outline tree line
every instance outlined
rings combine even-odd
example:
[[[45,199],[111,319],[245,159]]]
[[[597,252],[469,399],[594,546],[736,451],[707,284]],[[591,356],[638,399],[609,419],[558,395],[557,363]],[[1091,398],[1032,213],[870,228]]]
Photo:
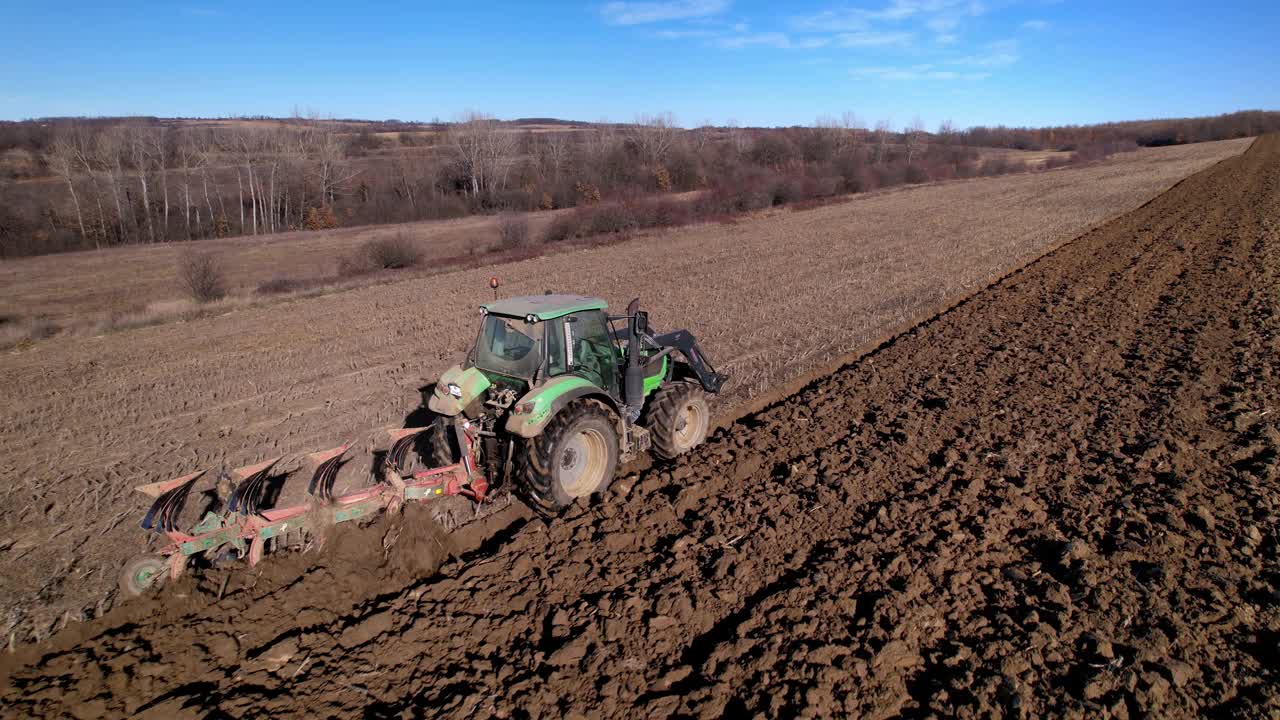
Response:
[[[930,133],[919,120],[896,130],[885,120],[870,126],[852,114],[821,118],[809,127],[744,128],[733,125],[680,128],[670,113],[641,116],[626,124],[504,122],[477,112],[453,122],[424,124],[305,120],[178,121],[153,118],[101,119],[68,118],[0,124],[0,151],[25,153],[36,160],[32,178],[10,179],[0,186],[0,257],[115,246],[456,217],[477,213],[565,208],[697,190],[755,205],[752,195],[806,199],[909,183],[1026,171],[1028,166],[1004,155],[985,156],[981,148],[1069,151],[1078,163],[1136,147],[1242,137],[1280,130],[1280,113],[1244,112],[1217,117],[1048,128],[954,128],[946,122]]]

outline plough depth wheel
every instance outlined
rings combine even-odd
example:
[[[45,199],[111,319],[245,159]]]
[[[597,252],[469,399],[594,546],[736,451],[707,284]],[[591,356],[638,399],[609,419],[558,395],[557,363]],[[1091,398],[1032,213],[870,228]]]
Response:
[[[135,557],[126,564],[119,579],[119,587],[123,594],[130,597],[140,596],[149,590],[162,584],[167,578],[170,572],[170,562],[160,555],[148,554]]]

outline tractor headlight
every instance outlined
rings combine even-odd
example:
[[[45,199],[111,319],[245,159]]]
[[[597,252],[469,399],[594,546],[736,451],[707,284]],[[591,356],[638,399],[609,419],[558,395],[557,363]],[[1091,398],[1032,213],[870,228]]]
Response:
[[[520,414],[531,414],[534,410],[535,404],[532,400],[518,404],[515,408],[515,413]]]
[[[447,390],[448,394],[456,398],[462,398],[462,391],[461,387],[453,383],[449,383],[447,386]]]

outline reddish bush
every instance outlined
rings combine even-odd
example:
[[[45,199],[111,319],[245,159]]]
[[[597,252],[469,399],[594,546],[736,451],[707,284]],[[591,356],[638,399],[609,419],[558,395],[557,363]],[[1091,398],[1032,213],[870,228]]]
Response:
[[[179,281],[192,299],[199,303],[205,303],[222,299],[228,293],[222,270],[215,257],[208,253],[186,252],[179,258],[178,269]]]
[[[918,164],[913,163],[907,166],[904,171],[903,178],[906,183],[911,184],[918,184],[930,181],[930,176],[928,172],[925,168]]]
[[[542,236],[543,242],[550,243],[562,242],[576,237],[580,229],[580,220],[577,212],[562,214],[554,218],[545,229]]]
[[[584,232],[589,235],[626,232],[636,228],[637,224],[628,207],[622,204],[611,203],[577,211],[583,214],[583,220],[581,224]]]
[[[510,250],[528,245],[531,238],[528,219],[522,215],[505,215],[498,220],[499,247]]]
[[[402,269],[417,266],[422,258],[421,248],[415,242],[402,234],[387,237],[375,238],[365,242],[353,252],[340,258],[338,268],[338,277],[349,277],[386,269]]]

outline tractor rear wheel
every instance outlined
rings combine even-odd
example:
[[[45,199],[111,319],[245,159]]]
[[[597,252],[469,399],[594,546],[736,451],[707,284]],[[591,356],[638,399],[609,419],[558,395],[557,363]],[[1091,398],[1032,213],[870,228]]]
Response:
[[[651,434],[651,451],[658,459],[671,460],[690,451],[705,440],[710,423],[710,413],[705,394],[701,386],[688,382],[671,382],[660,387],[651,402],[645,424]]]
[[[426,437],[426,453],[423,458],[432,463],[431,467],[441,467],[461,462],[461,451],[458,449],[456,439],[453,435],[453,418],[442,415],[436,415],[433,420],[431,428],[424,433]]]
[[[545,515],[551,515],[571,505],[575,500],[605,491],[613,479],[619,456],[619,444],[615,418],[597,402],[577,401],[564,408],[548,423],[542,434],[521,444],[516,475],[520,493],[533,509]]]

